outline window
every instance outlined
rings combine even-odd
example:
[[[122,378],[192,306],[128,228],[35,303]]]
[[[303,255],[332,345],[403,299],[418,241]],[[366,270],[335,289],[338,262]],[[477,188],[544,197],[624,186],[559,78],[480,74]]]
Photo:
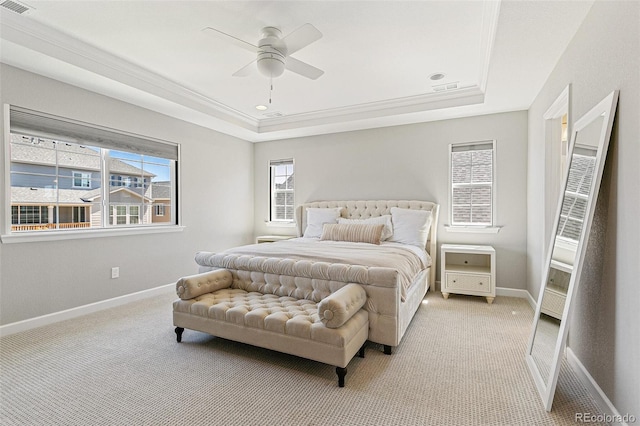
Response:
[[[127,223],[126,217],[127,217],[127,206],[111,206],[110,213],[110,218],[109,223],[113,225],[121,225]]]
[[[111,175],[110,178],[110,185],[113,186],[122,186],[122,176],[115,175]]]
[[[274,160],[270,161],[270,221],[275,222],[292,222],[294,219],[294,164],[293,159],[287,159],[285,160]]]
[[[480,142],[450,145],[450,198],[451,226],[492,226],[494,217],[494,176],[495,144],[493,140]]]
[[[73,223],[79,223],[86,222],[86,208],[83,206],[73,206],[72,209],[73,218],[72,219]]]
[[[12,224],[46,224],[48,215],[47,208],[40,206],[12,206]]]
[[[577,147],[575,147],[572,158],[560,215],[557,232],[557,236],[565,238],[576,244],[579,240],[587,207],[589,193],[595,169],[596,155],[596,151]]]
[[[73,176],[72,185],[75,188],[91,188],[91,173],[77,172],[73,171],[75,172],[72,172]]]
[[[156,204],[155,207],[155,215],[158,216],[164,216],[165,212],[165,208],[164,204]]]
[[[140,207],[136,205],[132,205],[134,206],[129,206],[129,223],[132,224],[136,224],[140,223]]]
[[[105,228],[126,226],[177,225],[176,193],[177,169],[179,145],[148,139],[11,106],[10,110],[10,134],[8,162],[10,175],[8,191],[11,195],[11,232]],[[158,197],[167,208],[161,221],[154,221],[153,208]],[[154,196],[153,185],[157,187]]]

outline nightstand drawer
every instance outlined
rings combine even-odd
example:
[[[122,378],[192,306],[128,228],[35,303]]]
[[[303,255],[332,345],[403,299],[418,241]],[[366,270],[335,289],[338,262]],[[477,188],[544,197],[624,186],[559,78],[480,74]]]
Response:
[[[446,290],[459,290],[486,293],[492,293],[491,275],[473,274],[446,273]]]
[[[541,311],[543,313],[549,315],[561,320],[564,309],[566,299],[566,295],[548,288],[545,291],[542,302]]]

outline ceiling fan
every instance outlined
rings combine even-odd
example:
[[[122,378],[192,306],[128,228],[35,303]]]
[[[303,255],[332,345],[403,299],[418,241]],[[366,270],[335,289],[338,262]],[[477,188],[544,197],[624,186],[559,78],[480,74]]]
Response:
[[[323,34],[308,22],[283,38],[280,29],[270,26],[262,29],[262,37],[256,45],[210,27],[206,27],[202,31],[213,36],[222,37],[240,47],[257,54],[257,58],[234,73],[233,76],[248,76],[255,68],[253,64],[257,61],[257,68],[261,74],[271,78],[275,78],[283,74],[285,69],[314,80],[323,75],[324,71],[289,56],[321,38]]]

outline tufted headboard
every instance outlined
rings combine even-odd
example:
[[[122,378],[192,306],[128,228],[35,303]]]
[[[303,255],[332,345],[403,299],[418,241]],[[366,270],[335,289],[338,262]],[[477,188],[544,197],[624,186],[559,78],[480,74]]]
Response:
[[[342,217],[356,219],[364,219],[389,214],[392,207],[422,210],[428,210],[432,212],[432,222],[428,240],[425,248],[432,258],[432,268],[430,272],[431,283],[435,283],[435,278],[437,254],[437,236],[439,205],[435,203],[426,201],[386,200],[373,200],[369,201],[319,201],[303,204],[297,207],[296,212],[296,219],[297,235],[302,236],[306,226],[306,208],[328,208],[343,207],[342,213]]]

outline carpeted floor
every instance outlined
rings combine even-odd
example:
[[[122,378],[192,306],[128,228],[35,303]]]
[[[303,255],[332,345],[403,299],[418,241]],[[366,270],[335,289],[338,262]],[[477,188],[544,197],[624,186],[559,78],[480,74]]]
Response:
[[[171,318],[171,303],[175,295],[168,294],[0,339],[0,424],[7,425],[397,425],[573,425],[576,412],[599,413],[597,407],[566,363],[562,367],[552,413],[544,411],[524,358],[533,312],[525,300],[498,296],[492,306],[482,298],[452,296],[446,301],[438,294],[429,294],[393,355],[385,356],[378,345],[368,344],[365,359],[354,358],[349,365],[345,388],[337,388],[334,367],[186,330],[181,344],[176,343]]]

